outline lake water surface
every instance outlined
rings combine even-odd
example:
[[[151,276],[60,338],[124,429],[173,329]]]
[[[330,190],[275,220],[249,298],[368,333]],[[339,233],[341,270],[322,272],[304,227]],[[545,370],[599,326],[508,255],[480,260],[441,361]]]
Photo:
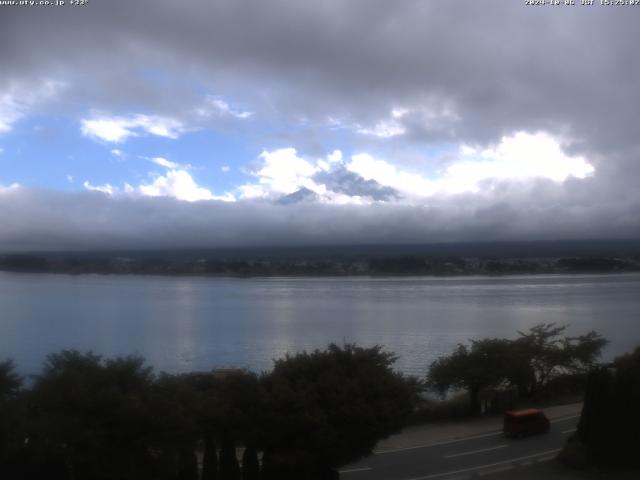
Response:
[[[173,372],[207,369],[218,366],[240,366],[256,371],[270,369],[273,358],[305,349],[323,348],[330,342],[355,342],[363,346],[380,344],[399,355],[396,369],[421,376],[437,356],[447,353],[458,343],[471,338],[517,336],[517,332],[544,321],[570,325],[569,333],[578,334],[595,329],[611,341],[605,352],[607,359],[640,345],[640,274],[598,275],[550,275],[505,277],[299,278],[231,279],[227,278],[22,274],[0,272],[0,358],[13,357],[22,373],[37,373],[46,355],[68,347],[108,355],[141,353],[155,369]]]

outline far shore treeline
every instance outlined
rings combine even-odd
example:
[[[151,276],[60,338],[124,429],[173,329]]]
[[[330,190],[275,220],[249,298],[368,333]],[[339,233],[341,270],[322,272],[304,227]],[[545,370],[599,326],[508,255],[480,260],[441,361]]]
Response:
[[[467,416],[544,401],[569,389],[576,393],[595,380],[587,374],[601,368],[597,362],[606,340],[593,331],[574,337],[565,336],[566,327],[549,324],[538,325],[512,339],[480,339],[461,346],[433,363],[423,379],[403,375],[391,369],[396,357],[379,346],[364,348],[352,344],[330,345],[326,349],[300,353],[275,360],[273,369],[260,375],[237,368],[180,374],[155,373],[139,356],[110,358],[68,350],[49,355],[40,372],[27,383],[17,373],[12,360],[0,361],[0,477],[4,479],[99,480],[113,479],[204,480],[276,479],[317,480],[339,478],[338,468],[370,454],[378,441],[396,432],[434,406],[434,400],[424,393],[454,394],[464,393]],[[626,366],[640,361],[640,349],[623,359]]]
[[[438,276],[461,275],[513,275],[538,274],[613,273],[640,272],[640,257],[547,257],[535,258],[513,257],[454,257],[406,256],[365,257],[281,258],[244,257],[218,258],[205,257],[147,256],[142,257],[121,255],[111,256],[47,256],[22,254],[0,256],[0,271],[16,272],[75,274],[132,274],[155,275],[192,275],[218,277],[318,276]]]
[[[520,274],[640,272],[640,241],[628,240],[576,240],[521,242],[470,242],[417,245],[357,245],[224,248],[192,250],[133,250],[70,252],[0,252],[0,270],[15,272],[131,274],[227,276],[313,276],[378,275],[497,275]]]

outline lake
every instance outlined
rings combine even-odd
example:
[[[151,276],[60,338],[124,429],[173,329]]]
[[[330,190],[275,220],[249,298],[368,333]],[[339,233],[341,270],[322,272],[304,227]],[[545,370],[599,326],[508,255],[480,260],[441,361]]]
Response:
[[[323,348],[330,342],[355,342],[361,346],[383,345],[400,357],[394,367],[406,373],[423,375],[434,358],[450,352],[456,344],[477,337],[515,337],[519,331],[544,321],[570,325],[570,334],[580,334],[595,329],[611,341],[604,354],[607,359],[640,345],[640,274],[594,275],[550,275],[501,277],[283,278],[234,279],[230,278],[24,274],[0,272],[0,358],[12,357],[23,375],[37,372],[47,354],[66,348],[92,351],[106,356],[139,353],[158,370],[177,372],[234,366],[260,371],[270,369],[273,358],[305,349]]]

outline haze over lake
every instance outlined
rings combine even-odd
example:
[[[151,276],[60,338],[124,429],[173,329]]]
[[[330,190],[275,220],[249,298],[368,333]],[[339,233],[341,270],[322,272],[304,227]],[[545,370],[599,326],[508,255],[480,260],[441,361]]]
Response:
[[[0,357],[13,357],[22,373],[36,373],[46,355],[67,347],[109,355],[140,353],[158,370],[179,372],[234,365],[259,371],[271,368],[272,359],[304,349],[323,348],[330,342],[355,342],[366,347],[379,343],[400,356],[395,368],[407,373],[423,375],[432,360],[470,338],[517,336],[517,332],[544,321],[570,325],[570,334],[582,334],[594,328],[612,342],[605,350],[605,358],[633,349],[640,341],[640,274],[519,276],[515,277],[277,278],[241,279],[225,278],[20,274],[0,272]]]

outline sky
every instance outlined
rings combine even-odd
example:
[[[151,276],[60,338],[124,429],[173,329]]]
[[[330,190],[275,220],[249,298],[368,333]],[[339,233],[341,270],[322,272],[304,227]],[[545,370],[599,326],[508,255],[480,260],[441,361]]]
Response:
[[[90,0],[82,5],[23,5],[0,2],[0,251],[135,248],[190,248],[244,246],[414,243],[640,237],[640,87],[640,55],[636,52],[640,7],[595,5],[526,6],[523,2],[484,0],[326,0],[318,3],[295,0],[189,0]]]

